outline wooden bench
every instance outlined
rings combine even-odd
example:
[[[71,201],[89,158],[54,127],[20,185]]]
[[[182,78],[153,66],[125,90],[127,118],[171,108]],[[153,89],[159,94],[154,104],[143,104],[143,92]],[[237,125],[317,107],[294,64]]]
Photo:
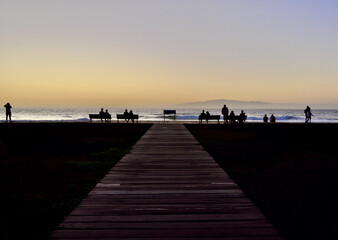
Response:
[[[136,119],[138,124],[139,115],[133,114],[132,116],[128,115],[127,117],[123,114],[117,114],[116,116],[117,120],[117,123],[119,123],[119,120],[122,119],[127,120],[125,121],[129,122],[129,120],[133,120],[132,121],[134,124],[134,119],[135,121]]]
[[[176,120],[176,110],[165,110],[163,111],[164,117],[164,122],[165,120],[166,115],[170,115],[174,114],[174,120]]]
[[[206,120],[207,124],[209,120],[217,120],[219,124],[220,116],[221,115],[215,115],[205,116],[201,116],[200,114],[199,118],[199,122],[202,123],[202,120]]]
[[[107,123],[109,118],[110,122],[111,122],[111,114],[89,114],[90,122],[92,122],[92,119],[100,119],[102,123],[103,122],[103,118]]]

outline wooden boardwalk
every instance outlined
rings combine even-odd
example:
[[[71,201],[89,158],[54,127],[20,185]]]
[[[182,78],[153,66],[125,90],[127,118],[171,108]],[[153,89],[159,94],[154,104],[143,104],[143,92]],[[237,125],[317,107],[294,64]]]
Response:
[[[183,125],[155,124],[148,131],[137,143],[130,152],[106,175],[80,204],[57,228],[51,235],[51,239],[159,239],[163,240],[176,239],[204,239],[208,240],[219,239],[283,239],[275,228],[267,221],[265,217],[244,194],[239,188],[200,145]]]

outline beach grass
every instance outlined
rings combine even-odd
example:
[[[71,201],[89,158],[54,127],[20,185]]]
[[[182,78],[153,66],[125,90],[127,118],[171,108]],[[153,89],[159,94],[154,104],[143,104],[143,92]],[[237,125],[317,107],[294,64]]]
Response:
[[[244,191],[248,197],[252,200],[287,239],[338,239],[338,233],[338,191],[338,165],[337,144],[338,124],[260,124],[231,125],[222,124],[216,125],[203,125],[195,124],[186,126],[203,146]]]
[[[127,124],[51,123],[19,123],[15,124],[0,124],[0,185],[1,189],[0,202],[1,219],[0,228],[0,239],[47,239],[49,234],[79,203],[96,184],[133,145],[146,131],[152,125],[148,124]]]

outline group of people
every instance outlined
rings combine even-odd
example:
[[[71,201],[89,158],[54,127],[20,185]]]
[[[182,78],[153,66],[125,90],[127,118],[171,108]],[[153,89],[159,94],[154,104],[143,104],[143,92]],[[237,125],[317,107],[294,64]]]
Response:
[[[276,121],[276,119],[274,115],[272,114],[270,117],[270,121],[271,123],[275,123]],[[266,123],[268,122],[268,118],[266,113],[265,116],[263,118],[263,122]]]
[[[101,122],[103,118],[104,119],[105,119],[106,122],[108,122],[108,119],[110,115],[107,109],[104,111],[104,110],[102,107],[101,110],[99,113],[101,117]]]
[[[202,119],[209,119],[210,115],[209,111],[204,112],[206,111],[204,110],[202,110],[202,112],[199,116],[199,120],[201,123]]]
[[[237,117],[234,112],[235,111],[231,111],[229,115],[229,110],[226,105],[224,105],[221,111],[222,115],[223,115],[224,123],[235,123],[236,119],[237,119],[239,123],[244,123],[247,117],[243,110],[241,110],[241,112]]]
[[[235,111],[231,111],[229,115],[229,110],[226,105],[224,105],[221,111],[222,115],[223,115],[224,123],[234,123],[237,119],[239,123],[244,123],[247,117],[243,110],[242,109],[240,115],[236,116],[234,112]],[[308,105],[304,111],[305,117],[305,123],[311,123],[311,119],[313,115],[309,106]],[[8,103],[3,106],[6,108],[6,122],[11,122],[11,115],[12,117],[11,110],[12,106]],[[128,111],[126,108],[123,114],[126,121],[132,120],[132,122],[134,122],[133,113],[131,109],[128,113]],[[106,122],[110,116],[110,115],[107,109],[104,111],[103,107],[99,113],[102,117],[100,120],[105,119]],[[202,112],[199,117],[199,120],[203,119],[207,119],[211,116],[210,115],[209,111],[206,111],[206,113],[203,109]],[[270,122],[272,123],[276,122],[276,117],[272,114],[270,117]],[[263,122],[268,122],[268,118],[266,113],[263,118]]]
[[[134,115],[132,110],[131,109],[128,113],[128,111],[126,108],[123,114],[125,119],[125,121],[129,122],[130,119],[134,124],[134,120],[133,115]]]

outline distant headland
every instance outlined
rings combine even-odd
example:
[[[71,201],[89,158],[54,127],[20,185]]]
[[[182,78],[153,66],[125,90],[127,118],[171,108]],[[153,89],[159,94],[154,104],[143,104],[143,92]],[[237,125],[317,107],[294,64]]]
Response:
[[[225,103],[229,107],[236,109],[301,109],[307,106],[305,105],[310,105],[314,108],[327,109],[338,109],[338,104],[313,103],[306,103],[308,104],[300,103],[278,103],[259,101],[244,101],[224,99],[214,99],[216,100],[211,100],[192,102],[183,103],[175,105],[175,107],[180,108],[204,108],[213,109],[222,107]]]

